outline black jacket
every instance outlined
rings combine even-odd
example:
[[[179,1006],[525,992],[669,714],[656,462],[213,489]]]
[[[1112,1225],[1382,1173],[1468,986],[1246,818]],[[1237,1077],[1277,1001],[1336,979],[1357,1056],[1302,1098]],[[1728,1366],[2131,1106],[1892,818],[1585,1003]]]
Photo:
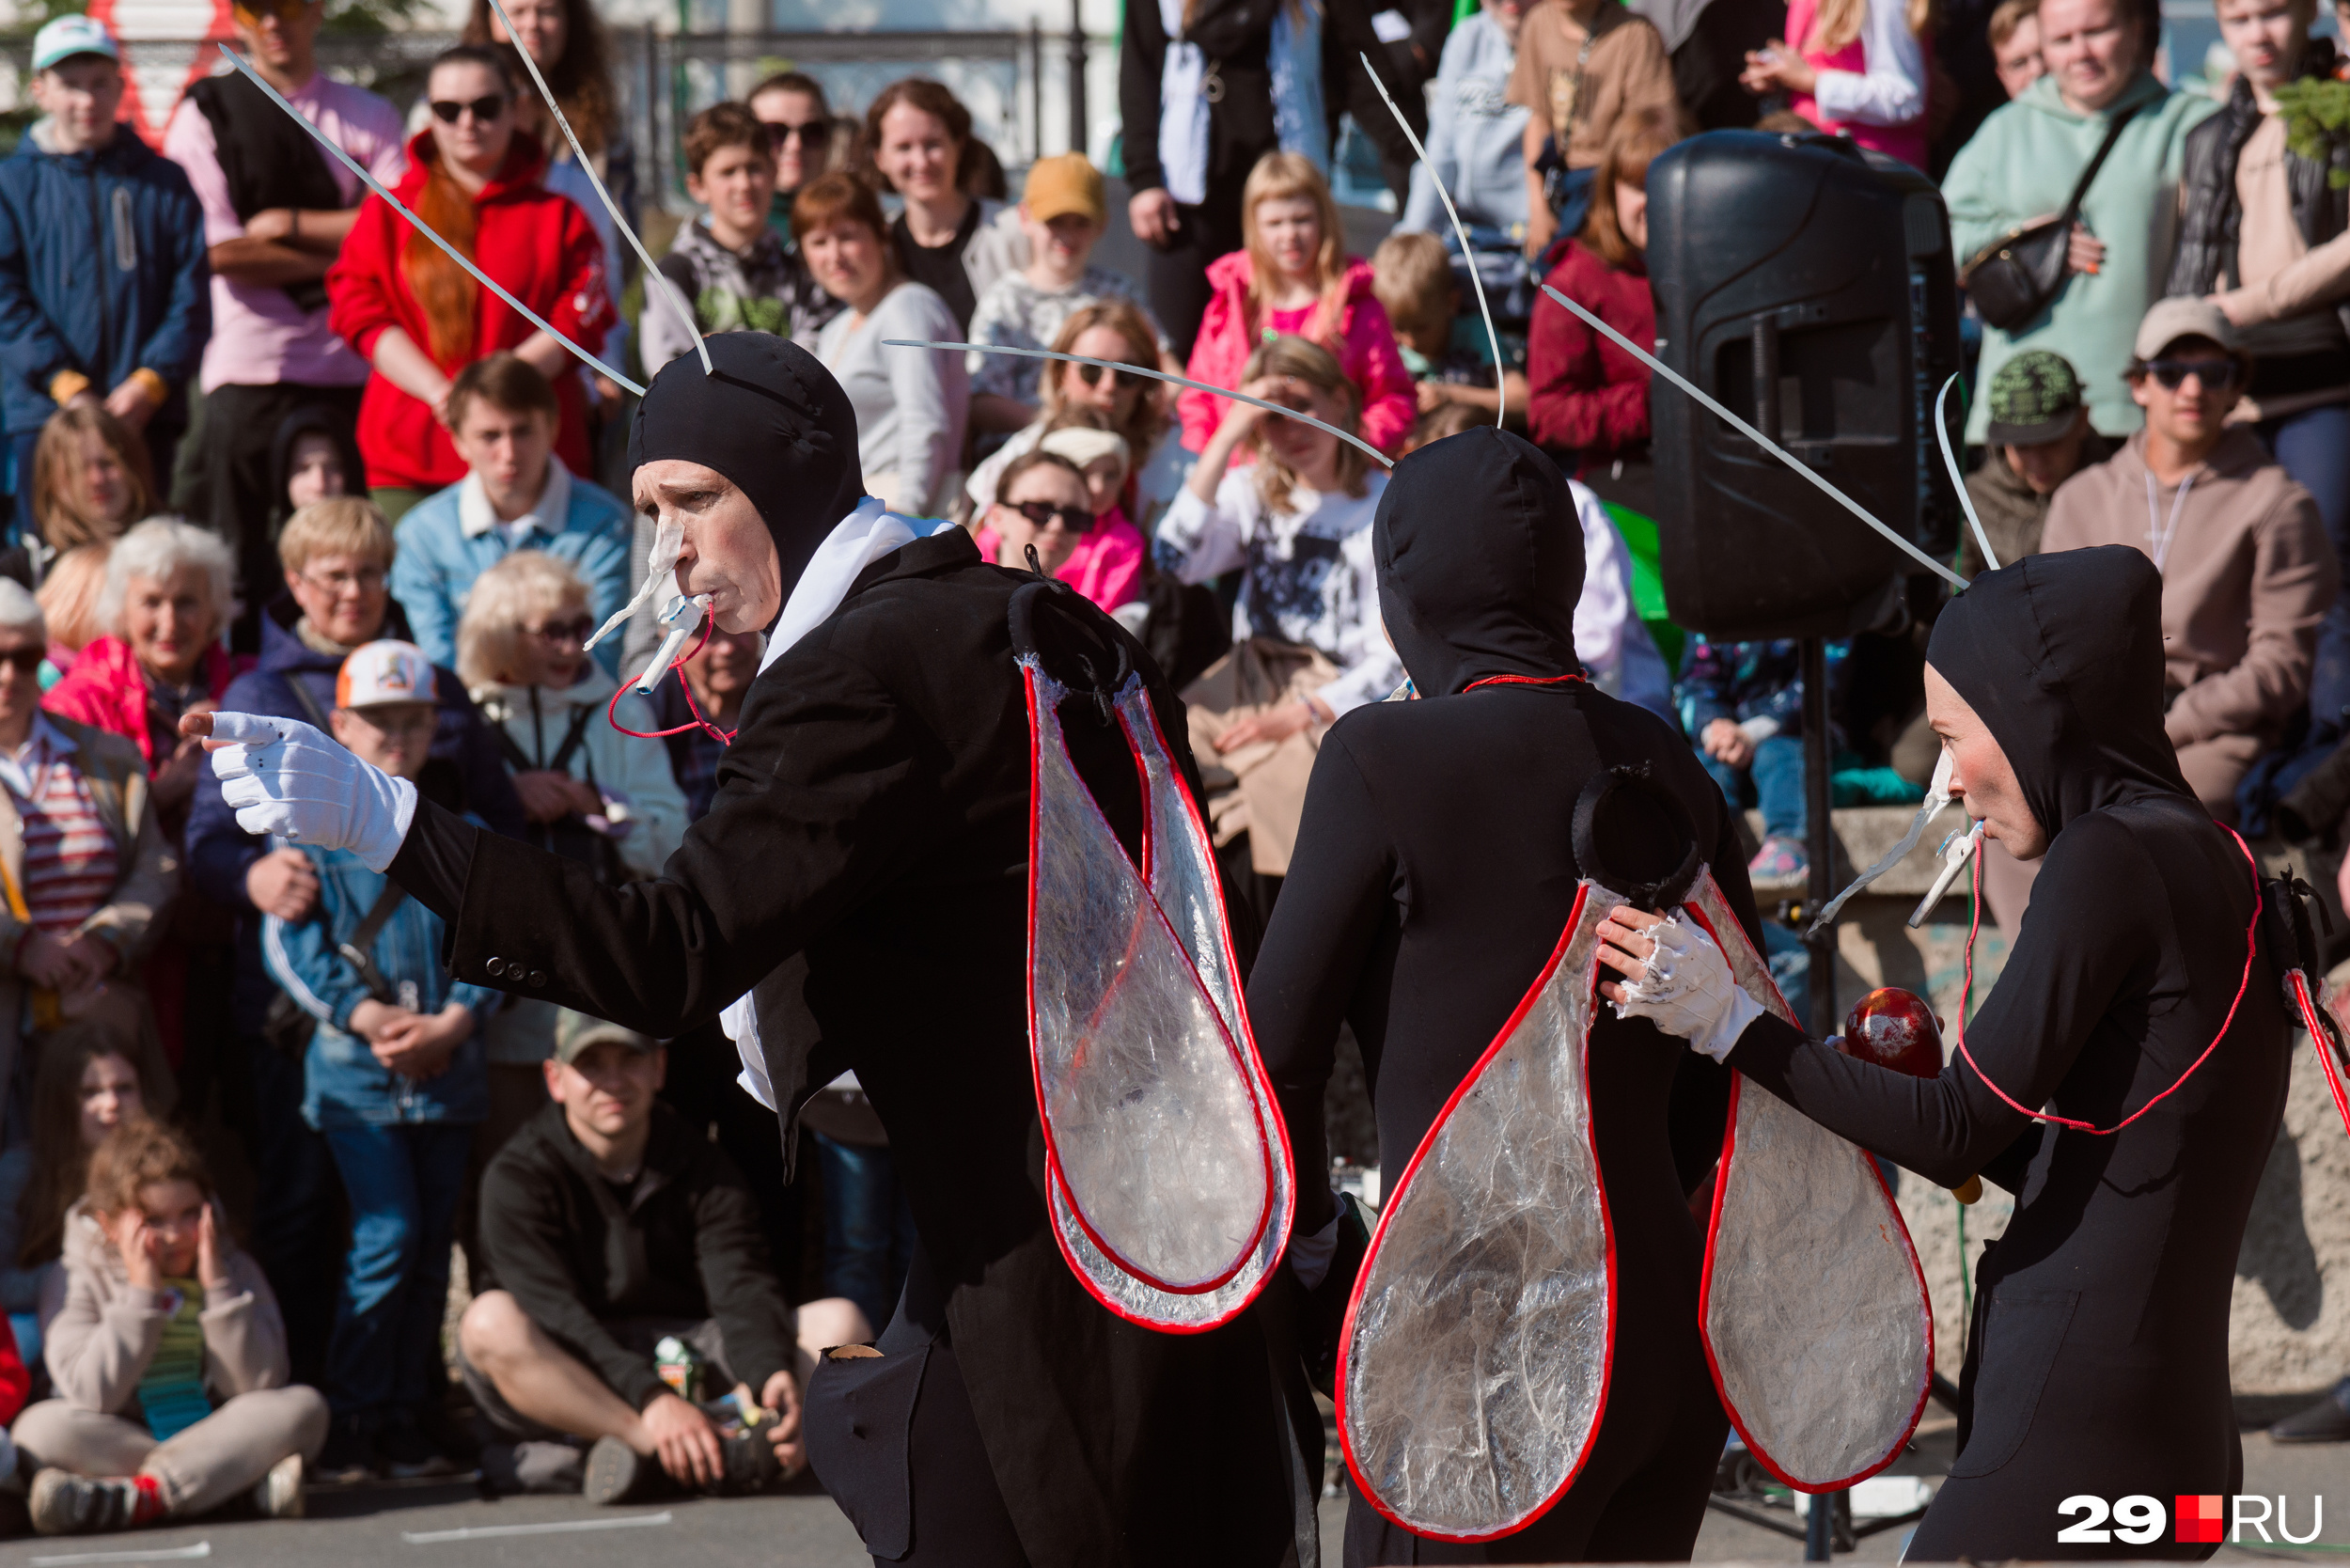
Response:
[[[764,1030],[768,1070],[787,1116],[818,1087],[854,1067],[885,1127],[993,1468],[1029,1560],[1036,1564],[1274,1563],[1292,1546],[1293,1520],[1274,1381],[1258,1313],[1198,1337],[1158,1335],[1119,1321],[1083,1293],[1048,1231],[1026,1009],[1028,723],[1006,619],[1012,590],[1033,578],[985,564],[964,533],[911,542],[865,571],[836,614],[760,673],[750,690],[713,803],[656,881],[603,887],[585,868],[477,831],[446,813],[421,808],[392,874],[449,920],[447,955],[455,971],[671,1038],[758,985],[762,1020],[785,1018],[783,961],[805,951],[805,997],[822,1042]],[[1130,847],[1139,827],[1135,766],[1121,738],[1071,711],[1068,729],[1078,765]],[[1132,641],[1178,763],[1190,772],[1181,707]]]
[[[571,1131],[561,1106],[549,1105],[513,1135],[481,1177],[479,1222],[484,1276],[473,1288],[508,1290],[538,1325],[585,1361],[623,1399],[637,1409],[666,1388],[651,1362],[616,1341],[602,1321],[626,1317],[716,1318],[730,1370],[755,1390],[792,1363],[794,1337],[789,1303],[770,1265],[756,1201],[726,1154],[666,1105],[656,1101],[643,1168],[623,1200]]]

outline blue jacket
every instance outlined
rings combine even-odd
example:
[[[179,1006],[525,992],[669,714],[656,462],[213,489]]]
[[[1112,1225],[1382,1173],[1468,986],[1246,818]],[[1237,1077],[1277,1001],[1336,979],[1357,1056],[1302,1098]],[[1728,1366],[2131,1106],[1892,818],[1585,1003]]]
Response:
[[[565,473],[561,481],[569,492],[560,529],[550,534],[534,527],[516,547],[493,522],[489,503],[472,478],[447,487],[416,505],[400,521],[389,587],[405,611],[414,640],[436,665],[453,667],[457,661],[456,633],[467,596],[478,576],[518,548],[536,549],[573,564],[588,586],[590,610],[599,625],[623,605],[635,587],[629,572],[634,519],[630,509],[610,492]],[[609,674],[619,675],[622,639],[616,635],[599,646],[594,655]],[[551,459],[549,487],[554,488],[560,459]]]
[[[210,280],[202,210],[182,169],[152,150],[127,124],[99,151],[66,154],[42,151],[43,126],[38,124],[0,165],[0,419],[11,435],[38,431],[56,409],[49,384],[61,370],[81,370],[102,397],[143,366],[164,380],[172,393],[162,417],[171,426],[184,424],[184,384],[196,373],[211,330]]]
[[[1465,224],[1509,232],[1527,221],[1523,135],[1529,110],[1505,102],[1516,52],[1489,14],[1480,9],[1457,24],[1444,42],[1436,77],[1429,89],[1428,163],[1413,166],[1407,200],[1396,228],[1434,233],[1451,243],[1451,232],[1428,166],[1434,165]]]
[[[209,899],[238,912],[240,926],[233,999],[233,1021],[240,1034],[258,1033],[275,987],[262,964],[258,914],[246,895],[245,877],[253,863],[272,848],[265,839],[244,833],[222,797],[220,784],[208,768],[199,772],[185,836],[186,860],[197,886]],[[442,713],[421,790],[450,808],[469,811],[503,836],[521,837],[525,818],[494,738],[452,671],[435,671]],[[315,721],[294,695],[290,683],[299,680],[323,712],[331,712],[339,658],[311,651],[291,630],[300,615],[290,595],[282,594],[262,616],[262,650],[258,666],[231,682],[222,702],[227,710]],[[406,638],[407,627],[396,602],[380,635]]]
[[[388,881],[350,851],[303,848],[321,881],[318,916],[297,924],[264,916],[261,940],[269,973],[295,1002],[320,1021],[306,1054],[304,1117],[314,1127],[428,1122],[472,1123],[487,1119],[487,1073],[479,1024],[504,996],[491,988],[455,981],[439,961],[445,922],[414,898],[403,898],[368,948],[376,967],[397,993],[396,1004],[430,1015],[455,1002],[473,1009],[477,1026],[439,1074],[420,1080],[397,1074],[378,1062],[366,1040],[349,1031],[351,1013],[371,995],[354,965],[338,951],[373,907]]]

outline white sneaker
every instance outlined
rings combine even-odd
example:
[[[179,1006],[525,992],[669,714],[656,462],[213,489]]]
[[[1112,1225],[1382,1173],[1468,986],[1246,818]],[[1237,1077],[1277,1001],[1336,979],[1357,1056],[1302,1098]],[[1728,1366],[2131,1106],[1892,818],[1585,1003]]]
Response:
[[[251,1495],[257,1510],[265,1517],[280,1519],[298,1519],[305,1516],[306,1510],[304,1491],[305,1461],[297,1452],[279,1460],[254,1487]]]

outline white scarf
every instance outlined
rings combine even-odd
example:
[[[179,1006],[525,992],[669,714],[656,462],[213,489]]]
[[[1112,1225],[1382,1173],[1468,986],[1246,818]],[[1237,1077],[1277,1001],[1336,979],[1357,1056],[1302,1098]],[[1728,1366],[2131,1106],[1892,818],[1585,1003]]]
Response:
[[[1198,45],[1183,39],[1184,0],[1159,0],[1159,14],[1168,41],[1162,68],[1159,152],[1167,193],[1179,204],[1197,206],[1205,201],[1210,135],[1210,107],[1203,89],[1207,63]]]
[[[868,496],[834,528],[803,571],[768,641],[759,668],[761,674],[784,652],[836,612],[856,577],[870,565],[908,543],[956,525],[932,519],[910,519],[889,512],[879,498]],[[778,1109],[767,1071],[753,996],[747,992],[722,1011],[721,1025],[737,1045],[743,1068],[737,1082],[765,1107]]]

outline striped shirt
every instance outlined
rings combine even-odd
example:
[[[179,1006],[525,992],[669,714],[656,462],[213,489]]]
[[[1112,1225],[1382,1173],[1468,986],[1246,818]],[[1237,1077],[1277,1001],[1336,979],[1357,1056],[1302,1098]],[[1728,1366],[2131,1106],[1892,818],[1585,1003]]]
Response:
[[[154,1352],[137,1384],[139,1402],[151,1435],[164,1442],[210,1416],[213,1411],[203,1382],[206,1343],[200,1316],[206,1299],[202,1285],[193,1278],[166,1278],[160,1283],[164,1319]]]
[[[47,934],[70,934],[107,902],[118,881],[118,859],[115,842],[99,813],[89,783],[78,766],[78,748],[43,717],[37,716],[26,742],[12,752],[0,751],[0,785],[6,786],[23,821],[24,897],[33,929]]]

